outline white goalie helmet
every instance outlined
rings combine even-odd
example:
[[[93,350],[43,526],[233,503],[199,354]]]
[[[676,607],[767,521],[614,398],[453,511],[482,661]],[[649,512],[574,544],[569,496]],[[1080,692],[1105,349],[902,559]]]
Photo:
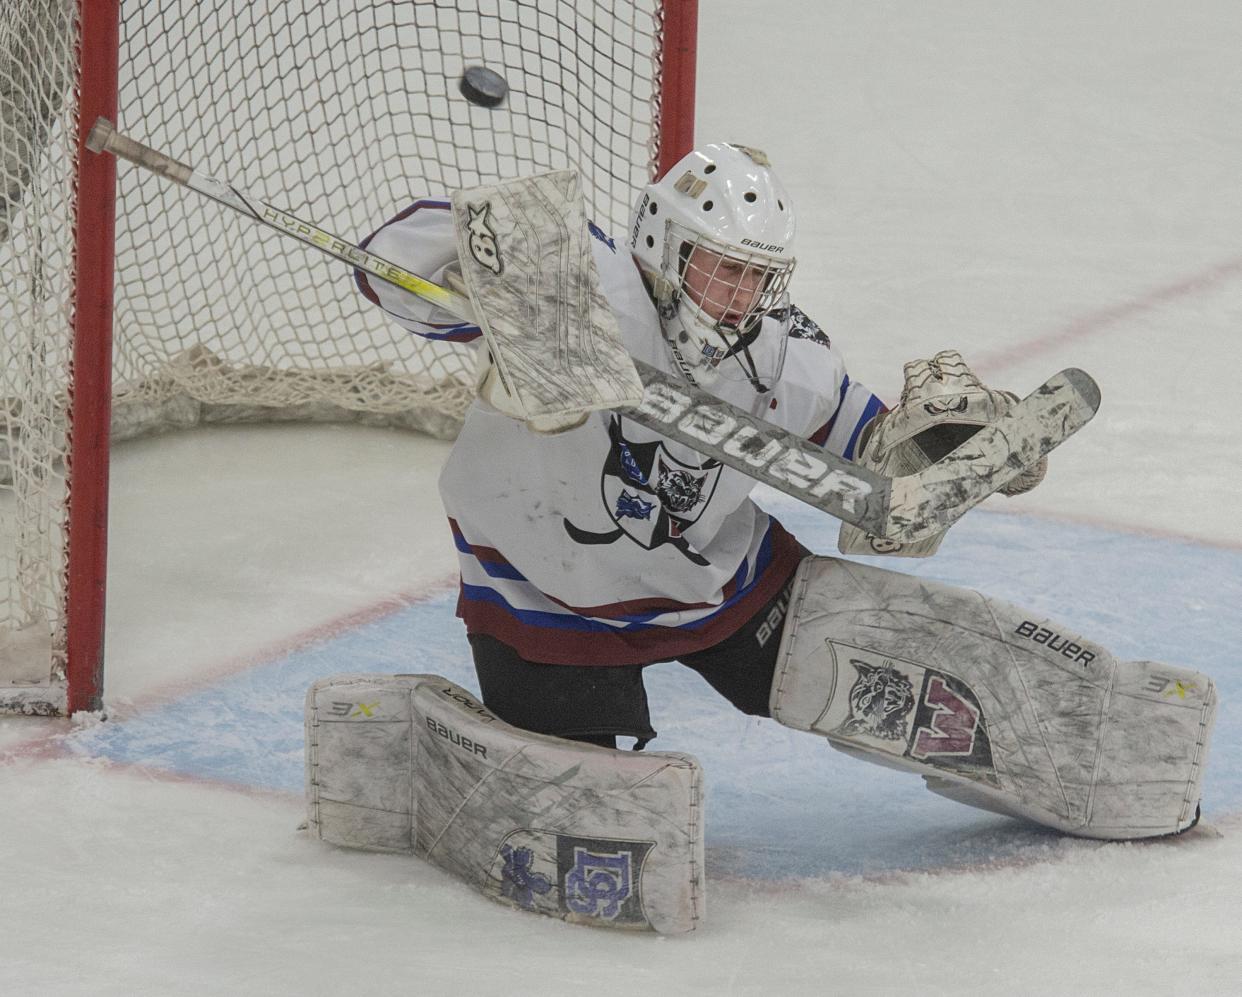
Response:
[[[779,376],[785,341],[756,344],[763,317],[787,302],[787,286],[795,264],[792,248],[795,226],[791,200],[761,151],[745,146],[722,143],[702,146],[681,159],[662,179],[644,188],[635,206],[629,246],[657,306],[663,333],[676,363],[693,384],[709,385],[718,377],[745,379],[764,391],[768,380]]]

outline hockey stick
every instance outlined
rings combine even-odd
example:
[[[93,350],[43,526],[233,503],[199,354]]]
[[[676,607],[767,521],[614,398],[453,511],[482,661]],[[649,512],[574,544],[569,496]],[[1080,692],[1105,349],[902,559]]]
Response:
[[[1099,407],[1098,386],[1085,372],[1071,368],[1056,374],[1010,410],[931,467],[912,475],[890,478],[850,462],[638,360],[633,361],[645,388],[639,405],[617,408],[636,422],[872,534],[902,542],[916,541],[944,530],[989,495],[1012,480],[1088,422]],[[99,118],[92,128],[86,147],[97,153],[106,151],[204,195],[248,217],[413,294],[468,321],[477,322],[469,298],[420,277],[330,233],[118,133],[107,119]],[[503,351],[504,345],[488,339],[488,347]]]

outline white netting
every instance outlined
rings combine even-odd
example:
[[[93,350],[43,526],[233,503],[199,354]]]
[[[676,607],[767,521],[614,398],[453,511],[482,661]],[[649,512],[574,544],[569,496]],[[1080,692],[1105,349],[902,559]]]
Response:
[[[591,212],[603,228],[621,231],[635,188],[647,180],[653,146],[659,17],[657,0],[327,0],[124,0],[121,6],[119,130],[357,242],[421,194],[442,195],[463,186],[544,169],[576,167],[583,173]],[[465,348],[406,337],[356,293],[348,270],[136,168],[119,163],[114,328],[115,437],[211,419],[347,418],[409,426],[441,436],[452,436],[470,398],[471,362]],[[0,324],[3,340],[0,481],[0,696],[29,648],[5,655],[19,631],[49,646],[61,627],[66,370],[71,341],[72,192],[76,13],[74,0],[0,0]],[[456,90],[461,69],[483,63],[507,77],[509,102],[495,112],[469,105]],[[47,657],[33,669],[47,680]]]
[[[65,557],[62,527],[66,500],[64,414],[72,312],[73,168],[74,103],[73,4],[62,0],[31,0],[0,6],[0,682],[45,683],[61,663],[53,657],[53,639],[61,628]]]
[[[629,2],[320,3],[219,2],[186,4],[174,16],[151,16],[151,4],[124,5],[124,51],[141,54],[121,88],[120,130],[356,241],[421,193],[441,194],[493,178],[574,165],[591,179],[593,207],[602,220],[623,225],[634,187],[646,178],[651,116],[653,14]],[[428,431],[447,436],[469,400],[467,351],[394,336],[392,324],[355,294],[349,274],[136,169],[121,170],[118,250],[116,375],[121,400],[159,399],[178,389],[203,402],[301,406],[317,402],[368,413],[428,412]],[[512,90],[506,107],[494,112],[462,100],[455,85],[464,65],[483,63],[505,75]],[[133,331],[158,326],[157,338]]]

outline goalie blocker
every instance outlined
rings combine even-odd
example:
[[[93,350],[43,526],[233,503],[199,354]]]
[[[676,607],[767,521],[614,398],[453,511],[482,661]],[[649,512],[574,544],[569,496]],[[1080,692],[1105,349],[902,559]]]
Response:
[[[693,757],[674,753],[617,751],[529,733],[502,722],[466,691],[435,675],[338,675],[314,683],[305,702],[308,827],[317,838],[344,847],[413,854],[428,860],[500,903],[572,921],[671,934],[693,930],[703,915],[702,774]]]
[[[974,592],[834,558],[812,557],[803,562],[795,578],[770,699],[772,716],[785,725],[825,736],[834,747],[874,762],[920,773],[932,791],[973,806],[1029,819],[1069,834],[1105,839],[1133,839],[1178,833],[1194,824],[1217,701],[1213,682],[1201,673],[1148,661],[1118,661],[1106,650],[1058,625]]]

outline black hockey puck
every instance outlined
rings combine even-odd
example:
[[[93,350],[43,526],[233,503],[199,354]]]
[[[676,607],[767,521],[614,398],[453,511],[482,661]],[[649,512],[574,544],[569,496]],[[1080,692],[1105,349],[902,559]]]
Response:
[[[465,68],[459,83],[460,92],[472,103],[487,108],[495,108],[503,103],[508,93],[508,86],[504,78],[494,71],[482,66],[470,66]]]

